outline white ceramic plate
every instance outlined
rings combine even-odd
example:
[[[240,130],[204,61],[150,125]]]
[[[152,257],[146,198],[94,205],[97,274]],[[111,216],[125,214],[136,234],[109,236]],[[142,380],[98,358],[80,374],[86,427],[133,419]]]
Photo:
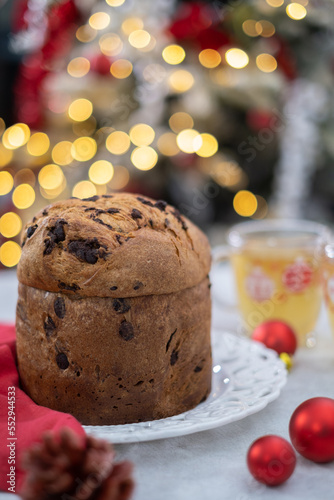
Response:
[[[285,366],[275,352],[256,342],[225,332],[215,332],[213,336],[213,366],[212,391],[208,399],[190,411],[169,418],[132,424],[105,426],[84,426],[87,433],[114,443],[127,443],[160,439],[189,434],[221,426],[244,418],[263,409],[270,402],[277,398],[287,379],[287,372]]]

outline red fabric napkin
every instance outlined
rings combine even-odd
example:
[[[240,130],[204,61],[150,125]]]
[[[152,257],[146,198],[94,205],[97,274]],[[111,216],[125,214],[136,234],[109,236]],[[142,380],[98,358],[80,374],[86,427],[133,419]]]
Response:
[[[15,327],[11,325],[0,324],[0,490],[8,492],[19,493],[22,485],[25,474],[21,467],[21,452],[39,440],[43,432],[47,430],[57,430],[65,426],[71,428],[78,434],[84,436],[85,432],[79,422],[72,416],[37,405],[20,389],[18,372],[16,364],[15,341]],[[8,412],[11,410],[8,398],[8,393],[14,404],[13,410],[15,415],[15,422],[12,414]],[[7,483],[14,477],[14,473],[10,477],[11,467],[15,467],[15,481]],[[9,435],[15,426],[15,436]],[[14,484],[14,489],[8,489]],[[8,422],[11,427],[8,431]]]

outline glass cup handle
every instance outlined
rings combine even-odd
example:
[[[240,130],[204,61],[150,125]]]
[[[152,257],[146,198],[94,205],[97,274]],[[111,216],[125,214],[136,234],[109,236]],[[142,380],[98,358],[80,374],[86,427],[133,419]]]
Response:
[[[231,248],[227,245],[221,245],[216,247],[212,251],[212,262],[213,266],[217,264],[222,262],[226,262],[230,259],[231,255]],[[237,305],[232,303],[220,295],[213,286],[212,295],[213,299],[219,304],[224,307],[225,310],[234,313],[237,309]]]

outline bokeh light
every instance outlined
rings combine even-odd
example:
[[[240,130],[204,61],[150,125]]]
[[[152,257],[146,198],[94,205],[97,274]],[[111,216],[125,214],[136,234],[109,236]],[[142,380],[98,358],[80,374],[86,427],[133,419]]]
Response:
[[[99,44],[101,52],[107,56],[113,56],[117,55],[122,51],[123,47],[123,43],[119,36],[113,33],[109,33],[102,36],[99,41]]]
[[[251,19],[245,20],[242,25],[242,28],[245,34],[251,37],[256,37],[260,35],[262,31],[262,27],[257,21]]]
[[[168,132],[161,135],[158,140],[157,143],[158,148],[161,153],[166,156],[174,156],[179,153],[180,150],[177,144],[176,139],[177,135],[171,132]]]
[[[88,198],[97,194],[97,191],[95,186],[92,182],[85,180],[86,181],[81,181],[77,183],[74,187],[72,192],[72,196],[82,199],[84,198]]]
[[[239,69],[243,68],[248,65],[249,61],[249,58],[246,52],[238,48],[231,48],[225,53],[225,57],[226,61],[230,66],[234,68]]]
[[[199,56],[199,60],[202,65],[203,66],[207,68],[214,68],[218,66],[221,62],[221,56],[219,52],[215,50],[211,49],[205,49],[200,52]]]
[[[214,155],[217,151],[218,149],[218,143],[216,138],[212,135],[207,133],[205,133],[198,135],[194,140],[194,145],[197,156],[198,155],[202,157],[210,157]],[[199,147],[197,147],[198,142],[199,143]]]
[[[80,78],[84,76],[89,72],[90,68],[90,64],[89,60],[84,57],[76,57],[69,62],[67,67],[67,71],[69,75],[76,78]]]
[[[106,0],[106,3],[111,6],[113,7],[117,7],[123,5],[125,1],[126,0]]]
[[[193,76],[189,71],[185,70],[177,70],[172,73],[169,78],[169,84],[172,90],[178,93],[182,93],[187,91],[194,85],[194,81],[195,81]]]
[[[259,54],[256,58],[256,64],[259,69],[264,72],[269,73],[275,71],[277,67],[277,63],[276,59],[272,55],[264,53],[263,54]]]
[[[255,195],[249,191],[245,190],[240,190],[234,197],[233,202],[233,206],[235,210],[240,216],[247,217],[252,216],[256,212],[257,208],[257,199]]]
[[[262,196],[256,195],[257,203],[257,208],[255,212],[251,217],[254,219],[262,219],[266,217],[268,213],[268,205],[266,201]]]
[[[62,141],[58,143],[57,143],[52,150],[52,160],[56,163],[60,165],[66,165],[70,164],[73,160],[72,152],[72,143],[69,141]]]
[[[54,164],[50,164],[43,167],[40,171],[38,177],[38,181],[42,188],[47,189],[56,189],[62,184],[64,176],[62,169],[58,165]]]
[[[277,7],[275,8],[282,6],[284,4],[284,0],[266,0],[267,4],[273,7]]]
[[[193,129],[186,129],[182,131],[177,135],[177,144],[180,150],[186,153],[190,154],[194,153],[201,148],[202,144],[202,140],[199,132]]]
[[[137,17],[131,17],[126,19],[125,19],[122,24],[122,30],[125,35],[130,35],[133,31],[142,29],[144,25],[143,20]]]
[[[185,129],[190,129],[194,126],[194,122],[192,117],[187,113],[185,112],[176,112],[170,117],[169,121],[169,125],[171,129],[172,130],[176,133],[180,132]]]
[[[144,47],[138,48],[141,52],[148,52],[152,51],[155,47],[157,42],[155,38],[151,35],[150,36],[150,40],[148,44]]]
[[[103,160],[98,160],[92,164],[89,170],[89,179],[95,184],[100,185],[107,184],[112,179],[114,172],[113,165],[109,161]]]
[[[128,169],[125,167],[121,165],[116,165],[114,168],[114,174],[112,180],[108,183],[108,187],[112,189],[119,190],[125,188],[128,183],[130,179],[130,175]]]
[[[110,71],[113,76],[118,79],[124,79],[128,77],[132,72],[133,67],[131,62],[125,59],[118,59],[111,64]]]
[[[9,149],[16,149],[22,146],[27,143],[30,137],[30,129],[26,124],[22,123],[18,123],[5,130],[2,137],[2,141],[4,146]]]
[[[62,182],[58,187],[51,189],[44,189],[41,185],[40,188],[40,192],[43,197],[48,200],[52,200],[58,197],[65,189],[67,185],[66,179],[64,176]]]
[[[147,31],[143,30],[139,29],[141,30],[136,30],[131,32],[128,39],[130,44],[131,45],[135,48],[139,49],[144,48],[148,46],[151,40],[151,36],[150,35]]]
[[[71,149],[71,153],[74,159],[82,162],[87,161],[94,157],[96,153],[97,149],[97,145],[95,140],[89,137],[80,137],[73,142]]]
[[[294,20],[302,20],[307,15],[307,11],[305,7],[299,3],[289,3],[286,8],[286,12],[289,17]]]
[[[7,149],[1,142],[0,144],[0,167],[3,167],[9,163],[10,163],[13,157],[13,152],[11,149]]]
[[[28,184],[22,184],[18,186],[17,186],[14,191],[12,197],[13,204],[14,204],[16,208],[21,209],[25,209],[30,207],[34,203],[35,199],[35,192],[33,188],[33,187]]]
[[[119,131],[114,131],[107,137],[106,142],[106,147],[110,153],[117,155],[121,155],[125,153],[129,148],[131,143],[130,141],[130,137],[125,132]]]
[[[155,137],[155,132],[152,127],[146,124],[140,123],[141,124],[137,124],[130,129],[129,134],[131,140],[134,145],[139,146],[146,146],[150,145],[153,141]]]
[[[8,194],[12,189],[14,185],[14,180],[12,176],[9,172],[5,171],[0,171],[0,196]]]
[[[80,42],[84,43],[88,43],[94,40],[98,32],[94,29],[88,24],[79,27],[76,32],[76,37]]]
[[[110,16],[105,12],[97,12],[93,14],[92,14],[89,19],[89,24],[93,29],[98,30],[103,30],[109,25],[110,21]]]
[[[232,191],[236,191],[243,188],[247,186],[248,179],[245,173],[236,162],[227,160],[217,162],[211,167],[209,172],[211,176],[217,184]]]
[[[131,155],[131,160],[133,164],[137,169],[145,171],[153,168],[156,164],[158,160],[158,155],[156,151],[152,147],[148,146],[144,146],[142,147],[138,147],[134,149]]]
[[[20,259],[21,253],[21,247],[16,242],[12,241],[6,241],[0,248],[0,261],[4,266],[9,267],[13,267],[17,265]]]
[[[28,184],[34,187],[36,182],[36,178],[34,173],[31,169],[27,168],[23,168],[18,171],[15,175],[14,180],[14,185],[15,187],[21,184]]]
[[[22,221],[18,214],[17,214],[13,212],[8,212],[3,215],[0,219],[0,234],[1,234],[6,238],[12,238],[18,235],[20,232],[22,228]]]
[[[256,28],[258,29],[259,33],[262,37],[268,38],[274,35],[275,33],[275,28],[273,24],[269,21],[265,20],[261,20],[256,23]]]
[[[165,61],[166,62],[171,65],[176,65],[181,63],[184,59],[186,54],[184,49],[180,46],[175,44],[173,44],[164,48],[162,52],[162,56]]]
[[[68,114],[71,119],[75,121],[80,122],[87,120],[91,115],[93,111],[93,107],[92,102],[87,99],[81,98],[74,100],[70,105],[68,109]]]
[[[35,156],[41,156],[48,152],[50,146],[50,142],[49,138],[46,133],[38,132],[32,135],[29,140],[27,144],[27,150],[30,155]]]

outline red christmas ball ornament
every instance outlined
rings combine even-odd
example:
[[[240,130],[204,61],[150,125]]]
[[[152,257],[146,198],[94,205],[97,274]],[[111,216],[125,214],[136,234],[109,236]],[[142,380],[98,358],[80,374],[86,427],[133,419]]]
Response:
[[[301,455],[310,460],[319,463],[329,462],[334,460],[334,399],[323,397],[316,397],[305,401],[297,407],[290,419],[289,428],[290,438],[294,447]]]
[[[258,325],[253,332],[251,338],[262,343],[267,347],[274,350],[279,354],[284,353],[291,355],[295,353],[297,346],[297,339],[293,329],[287,324],[278,320],[269,320]]]
[[[250,447],[247,454],[247,464],[250,472],[256,480],[269,486],[276,486],[286,481],[292,474],[295,468],[296,462],[296,455],[290,443],[282,437],[274,435],[266,435],[253,442]]]

